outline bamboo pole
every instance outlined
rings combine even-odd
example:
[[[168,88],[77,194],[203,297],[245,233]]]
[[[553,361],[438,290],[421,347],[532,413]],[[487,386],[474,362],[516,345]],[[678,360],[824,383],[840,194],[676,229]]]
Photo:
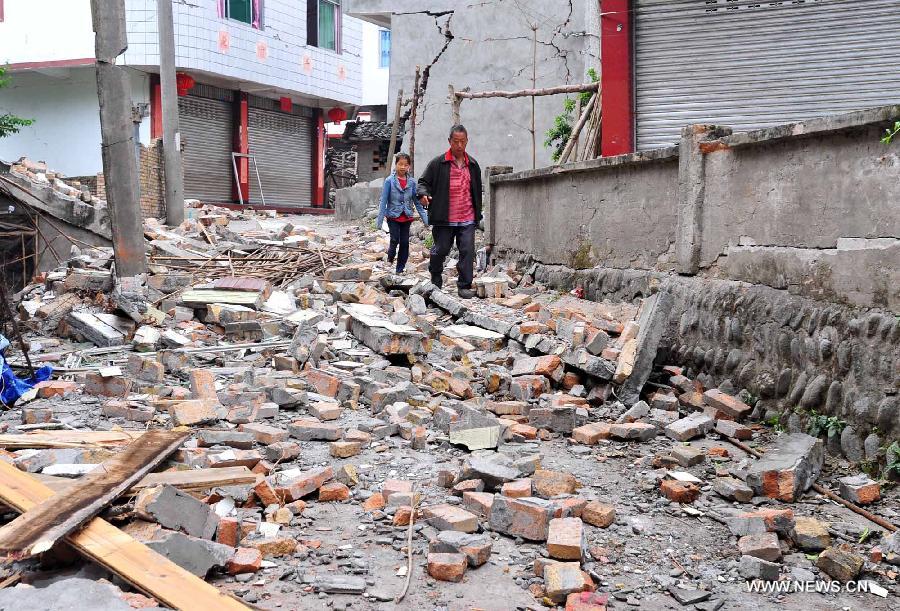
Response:
[[[397,100],[395,110],[395,114],[393,123],[388,153],[387,165],[388,169],[388,175],[390,175],[393,169],[393,159],[396,149],[396,145],[399,131],[400,115],[402,105],[403,89],[401,88],[398,92]]]
[[[580,133],[589,118],[593,113],[594,106],[598,95],[595,92],[591,97],[583,111],[566,145],[560,158],[559,164],[565,163],[568,159],[572,152],[573,148],[576,144]],[[574,158],[577,162],[577,152]]]
[[[569,85],[546,88],[529,89],[514,91],[494,91],[474,92],[462,91],[454,92],[451,88],[451,95],[461,99],[474,99],[498,97],[509,98],[552,95],[571,93],[592,92],[598,91],[599,87],[599,83],[588,83],[584,84]]]
[[[412,101],[410,124],[410,142],[409,146],[410,162],[410,174],[414,176],[415,158],[415,133],[420,83],[421,74],[419,64],[416,68]]]

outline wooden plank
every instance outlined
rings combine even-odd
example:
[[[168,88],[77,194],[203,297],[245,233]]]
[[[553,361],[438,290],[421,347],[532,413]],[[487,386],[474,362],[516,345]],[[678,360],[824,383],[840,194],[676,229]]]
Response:
[[[261,292],[215,289],[192,289],[182,293],[180,299],[181,304],[187,307],[202,308],[211,303],[219,303],[235,305],[242,305],[256,309],[260,308],[264,300]]]
[[[183,490],[199,491],[208,490],[215,487],[248,484],[256,484],[262,475],[254,473],[244,466],[234,467],[195,469],[154,473],[149,473],[130,488],[129,493],[135,493],[145,488],[167,484]],[[46,475],[37,472],[33,476],[56,493],[67,491],[77,485],[78,480]]]
[[[81,530],[66,537],[69,543],[86,556],[112,571],[143,592],[174,609],[189,609],[193,611],[245,611],[249,608],[139,542],[101,518],[94,518]],[[20,512],[28,510],[37,504],[54,495],[51,490],[26,473],[0,460],[0,500]]]
[[[65,448],[88,447],[106,447],[124,445],[132,442],[144,434],[144,431],[45,431],[41,430],[22,434],[0,434],[0,447],[17,449],[30,448]]]
[[[0,551],[7,551],[13,559],[20,560],[47,551],[61,538],[70,533],[99,513],[110,503],[136,483],[180,446],[189,437],[189,432],[162,430],[149,431],[110,459],[105,461],[92,472],[76,481],[74,486],[61,495],[55,495],[40,503],[0,529]]]

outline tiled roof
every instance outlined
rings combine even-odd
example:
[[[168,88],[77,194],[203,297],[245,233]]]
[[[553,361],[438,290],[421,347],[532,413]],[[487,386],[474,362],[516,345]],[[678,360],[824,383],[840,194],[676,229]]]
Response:
[[[356,141],[389,140],[391,136],[392,124],[384,122],[372,121],[359,121],[346,124],[342,139]]]

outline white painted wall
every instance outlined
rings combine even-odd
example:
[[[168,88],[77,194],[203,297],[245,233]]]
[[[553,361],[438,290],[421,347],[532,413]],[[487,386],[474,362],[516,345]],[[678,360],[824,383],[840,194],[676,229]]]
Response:
[[[386,105],[388,101],[389,77],[389,67],[380,67],[380,27],[365,21],[362,25],[362,100],[361,104],[365,106]]]
[[[10,163],[24,156],[47,163],[49,168],[70,176],[92,175],[102,171],[101,142],[95,71],[92,66],[52,71],[52,76],[33,71],[19,72],[12,75],[10,86],[0,90],[0,114],[8,112],[21,117],[36,120],[31,126],[23,128],[20,133],[0,139],[0,159]],[[149,74],[130,70],[133,103],[149,102]],[[145,145],[150,139],[150,122],[148,117],[140,126],[140,139]]]
[[[359,104],[361,100],[362,80],[361,65],[362,21],[345,15],[343,22],[343,53],[306,46],[306,0],[264,0],[263,28],[259,30],[241,22],[218,17],[216,0],[192,0],[188,2],[174,4],[177,65],[180,69],[199,71],[272,87],[272,92],[258,91],[260,95],[278,96],[277,90],[293,92],[349,104]],[[142,67],[159,65],[156,0],[126,0],[129,46],[124,58],[127,64]],[[219,49],[220,35],[227,35],[229,42],[228,50]],[[257,52],[260,43],[266,47],[265,57],[260,58]],[[310,70],[304,69],[304,58],[310,59]]]
[[[91,58],[95,56],[90,6],[90,0],[4,0],[4,20],[0,24],[0,64]]]

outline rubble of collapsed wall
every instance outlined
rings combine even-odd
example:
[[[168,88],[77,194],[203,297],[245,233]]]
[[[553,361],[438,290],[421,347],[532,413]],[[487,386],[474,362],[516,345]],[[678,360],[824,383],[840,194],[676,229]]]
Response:
[[[827,438],[829,452],[842,454],[852,461],[884,460],[883,447],[900,436],[900,398],[897,393],[897,364],[900,360],[900,321],[895,314],[875,309],[857,308],[804,298],[764,286],[724,280],[672,276],[658,272],[601,268],[582,270],[536,264],[529,268],[536,281],[564,291],[581,287],[587,299],[631,302],[650,295],[665,281],[675,299],[673,313],[658,356],[663,362],[678,362],[709,387],[720,387],[734,393],[744,389],[759,400],[754,417],[772,423],[776,422],[795,432],[806,430],[812,412],[839,417],[848,423],[841,433]]]

